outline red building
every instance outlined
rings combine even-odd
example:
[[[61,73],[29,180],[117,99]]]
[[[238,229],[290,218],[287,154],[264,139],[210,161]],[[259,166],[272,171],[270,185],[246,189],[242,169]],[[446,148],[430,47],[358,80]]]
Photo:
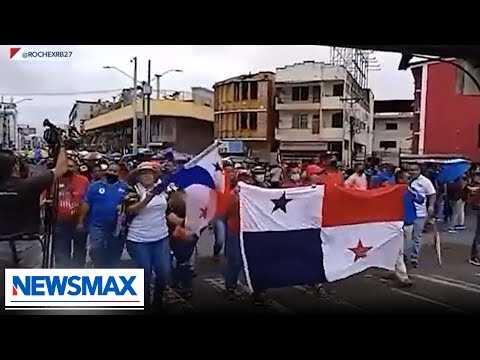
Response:
[[[412,71],[415,81],[415,103],[414,108],[416,119],[414,126],[413,151],[420,154],[460,154],[468,157],[473,161],[480,162],[480,94],[472,82],[463,71],[448,63],[430,63],[413,67]]]

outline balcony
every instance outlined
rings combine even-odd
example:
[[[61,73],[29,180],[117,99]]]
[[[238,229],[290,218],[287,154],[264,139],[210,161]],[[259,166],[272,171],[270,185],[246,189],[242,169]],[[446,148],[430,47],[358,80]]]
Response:
[[[322,100],[321,107],[323,110],[339,110],[344,109],[344,104],[341,100],[341,97],[331,96],[325,96],[321,98],[321,102]]]
[[[307,102],[309,101],[301,102],[291,102],[293,101],[285,102],[280,102],[277,98],[276,101],[275,107],[277,111],[310,111],[308,110],[315,111],[319,111],[323,105],[319,102]]]

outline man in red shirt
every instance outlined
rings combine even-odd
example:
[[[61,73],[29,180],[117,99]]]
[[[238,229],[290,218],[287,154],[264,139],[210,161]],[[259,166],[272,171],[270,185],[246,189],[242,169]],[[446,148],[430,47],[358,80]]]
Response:
[[[56,268],[83,268],[86,260],[86,249],[87,235],[85,231],[76,230],[78,221],[78,208],[85,194],[90,181],[86,177],[76,173],[76,164],[72,159],[68,159],[68,172],[59,179],[59,186],[57,216],[53,245]]]

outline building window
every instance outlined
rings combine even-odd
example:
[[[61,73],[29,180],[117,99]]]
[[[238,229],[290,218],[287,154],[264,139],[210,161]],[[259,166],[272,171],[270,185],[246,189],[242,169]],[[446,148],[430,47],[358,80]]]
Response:
[[[244,112],[242,112],[240,117],[240,121],[241,129],[243,130],[248,128],[248,113]]]
[[[309,87],[293,87],[292,90],[292,101],[308,101],[309,95]]]
[[[292,128],[297,129],[307,129],[308,127],[308,115],[306,114],[297,114],[292,116]]]
[[[314,103],[318,103],[320,102],[321,94],[321,87],[319,86],[313,86],[312,102]]]
[[[385,150],[387,149],[396,148],[397,146],[397,145],[396,141],[380,141],[379,147],[385,149]]]
[[[413,122],[410,122],[409,126],[410,124],[410,130],[413,131]]]
[[[342,83],[340,84],[334,84],[333,87],[333,96],[343,96],[344,94],[344,84]]]
[[[398,130],[398,124],[396,123],[386,123],[385,126],[385,130]]]
[[[258,99],[258,83],[256,82],[250,82],[250,98],[251,100],[255,100]]]
[[[235,116],[235,130],[240,130],[240,113],[236,113]]]
[[[344,126],[343,112],[339,112],[332,115],[332,128],[343,128]]]
[[[312,134],[319,134],[320,132],[320,117],[318,114],[314,114],[312,118]]]
[[[242,83],[241,84],[241,100],[247,100],[248,98],[249,83],[248,82],[244,82]]]
[[[234,101],[237,102],[238,102],[240,98],[239,94],[240,96],[240,84],[238,83],[234,83]]]
[[[257,112],[250,112],[249,115],[249,128],[252,130],[257,130]]]

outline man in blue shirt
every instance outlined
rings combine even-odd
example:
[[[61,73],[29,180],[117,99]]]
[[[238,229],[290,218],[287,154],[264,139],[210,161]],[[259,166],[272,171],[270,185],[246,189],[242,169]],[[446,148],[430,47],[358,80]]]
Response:
[[[123,202],[127,193],[128,185],[119,179],[119,173],[120,169],[117,164],[111,164],[105,173],[105,177],[90,184],[84,199],[79,223],[83,224],[87,223],[87,230],[90,236],[90,254],[94,267],[99,268],[111,268],[118,267],[123,249],[123,242],[117,233],[117,224],[119,209]]]
[[[408,186],[403,197],[404,217],[404,224],[403,228],[404,232],[404,241],[408,244],[412,239],[414,223],[417,217],[415,204],[423,204],[425,198],[411,187]],[[412,282],[408,275],[405,263],[404,252],[404,246],[402,246],[396,264],[395,273],[402,286],[411,286]],[[395,174],[395,184],[407,184],[408,178],[407,173],[402,170],[398,170]]]

